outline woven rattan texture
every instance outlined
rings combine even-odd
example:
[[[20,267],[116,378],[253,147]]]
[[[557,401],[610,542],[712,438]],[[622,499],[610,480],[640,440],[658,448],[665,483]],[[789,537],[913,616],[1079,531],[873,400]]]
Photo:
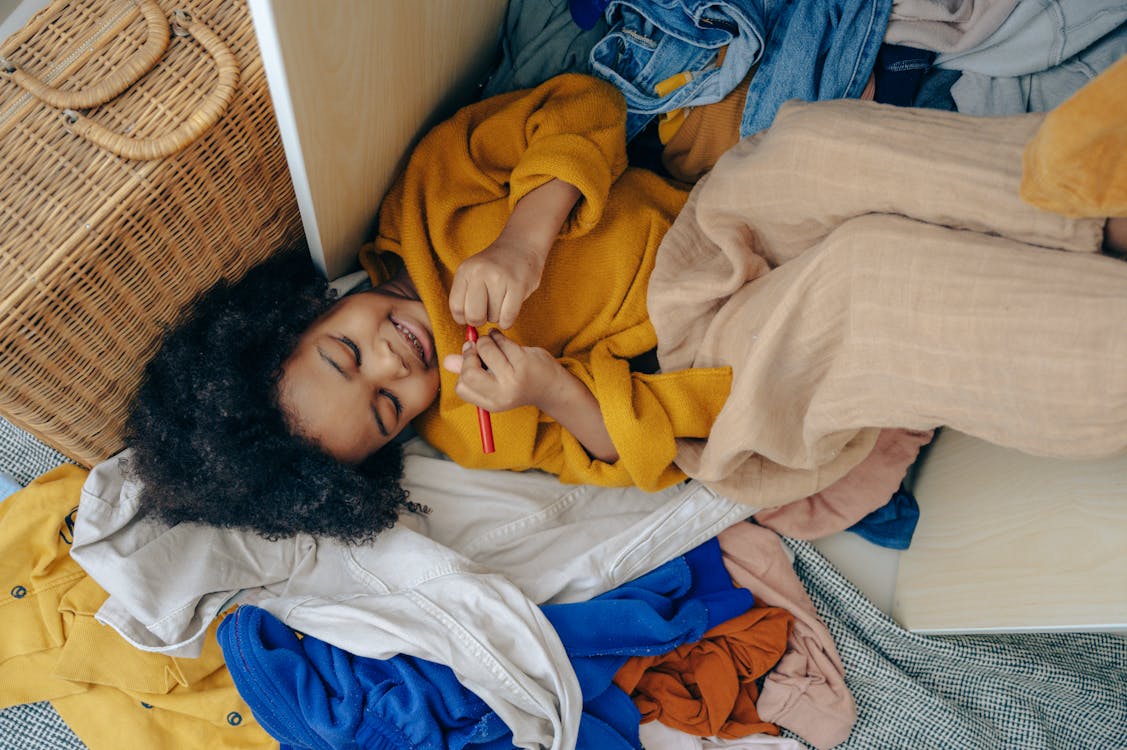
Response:
[[[127,406],[162,329],[190,299],[222,277],[236,276],[301,235],[301,223],[248,11],[243,0],[200,0],[176,3],[160,1],[166,15],[181,7],[217,34],[239,62],[239,82],[231,102],[214,128],[173,156],[153,161],[128,160],[111,154],[67,131],[63,115],[0,75],[0,414],[79,463],[90,465],[117,451]],[[146,41],[146,23],[132,0],[79,0],[49,6],[0,47],[0,54],[22,70],[60,89],[77,90],[95,85],[130,58]],[[128,137],[159,137],[188,120],[216,86],[216,63],[193,38],[173,36],[157,66],[117,98],[82,115]]]

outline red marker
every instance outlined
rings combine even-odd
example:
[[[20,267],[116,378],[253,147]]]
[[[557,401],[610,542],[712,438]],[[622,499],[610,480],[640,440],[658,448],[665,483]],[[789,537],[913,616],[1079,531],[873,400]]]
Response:
[[[495,450],[490,413],[481,407],[477,407],[477,411],[480,435],[483,453],[491,455]],[[478,339],[478,333],[475,327],[471,325],[466,325],[466,340],[470,342],[476,342]]]

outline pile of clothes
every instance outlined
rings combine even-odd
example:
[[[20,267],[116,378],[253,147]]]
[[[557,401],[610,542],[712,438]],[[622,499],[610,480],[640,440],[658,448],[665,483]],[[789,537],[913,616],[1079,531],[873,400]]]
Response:
[[[789,98],[810,101],[862,97],[871,79],[877,102],[952,110],[984,116],[1049,111],[1127,53],[1127,7],[1115,0],[1080,3],[1044,3],[1013,0],[816,0],[782,3],[753,0],[650,2],[643,0],[511,0],[503,33],[500,62],[483,88],[485,95],[534,86],[561,72],[580,72],[601,76],[623,90],[631,113],[630,136],[638,135],[651,120],[678,110],[718,103],[743,84],[737,113],[740,136],[747,136],[770,125],[779,106]]]
[[[730,502],[695,481],[650,494],[635,489],[561,485],[553,476],[464,469],[416,444],[406,463],[411,496],[433,508],[429,516],[408,516],[370,545],[348,546],[306,537],[271,542],[250,533],[184,524],[170,527],[140,515],[125,452],[90,471],[66,466],[42,477],[1,504],[5,549],[4,578],[23,586],[23,594],[6,604],[4,669],[20,671],[4,684],[4,705],[50,699],[79,735],[95,746],[124,723],[139,745],[190,743],[194,736],[206,747],[258,747],[279,740],[292,747],[591,747],[641,747],[643,727],[656,721],[678,741],[751,736],[778,743],[780,726],[823,748],[845,740],[857,715],[833,640],[814,610],[777,533],[743,520],[756,509]],[[121,722],[125,711],[142,720]]]
[[[350,546],[305,536],[271,542],[248,532],[182,524],[171,528],[141,514],[126,452],[88,471],[61,466],[0,502],[0,573],[7,596],[0,606],[0,707],[47,700],[90,747],[479,747],[616,748],[799,747],[782,729],[821,749],[846,740],[857,717],[838,650],[796,575],[778,533],[812,538],[851,526],[877,543],[905,546],[915,522],[914,503],[898,482],[931,434],[890,434],[874,453],[882,481],[768,511],[736,504],[694,480],[651,494],[634,489],[563,485],[547,475],[465,470],[415,442],[408,452],[405,483],[413,499],[433,509],[429,516],[407,515],[370,545]],[[669,30],[696,27],[705,43],[674,54],[633,109],[633,130],[671,140],[719,116],[725,142],[772,120],[776,98],[898,97],[917,106],[932,79],[955,70],[947,90],[961,111],[1010,107],[1016,90],[1023,109],[1050,108],[1112,62],[1114,68],[1052,113],[1027,149],[1022,197],[1041,208],[1076,216],[1124,215],[1127,210],[1127,164],[1100,155],[1125,152],[1127,123],[1105,116],[1126,108],[1125,5],[1101,2],[1053,15],[1040,3],[812,2],[812,7],[841,10],[841,23],[832,27],[811,22],[804,3],[665,3],[656,17],[646,2],[556,2],[533,15],[513,2],[502,48],[512,67],[489,84],[523,87],[541,66],[562,73],[559,59],[531,59],[519,35],[538,23],[545,54],[565,49],[569,65],[635,85],[629,71],[653,45],[675,46]],[[819,77],[790,75],[805,69],[783,55],[790,33],[821,40]]]

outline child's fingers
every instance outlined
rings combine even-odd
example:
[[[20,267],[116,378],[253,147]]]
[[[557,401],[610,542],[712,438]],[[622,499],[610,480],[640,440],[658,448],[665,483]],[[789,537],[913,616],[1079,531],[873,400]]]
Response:
[[[465,300],[467,283],[465,278],[465,274],[460,269],[455,274],[452,284],[448,300],[451,314],[455,321],[460,325],[466,325],[465,310]]]
[[[464,402],[487,409],[492,407],[480,391],[473,387],[471,383],[467,382],[464,378],[460,378],[455,387],[455,393]]]
[[[495,323],[501,321],[504,299],[507,295],[506,289],[502,287],[492,290],[490,294],[488,309],[488,320]]]
[[[469,373],[479,371],[484,372],[485,368],[480,358],[479,353],[477,348],[478,344],[467,341],[463,346],[462,355],[448,355],[448,357],[460,356],[461,360],[461,365],[459,373],[464,377]]]
[[[502,340],[508,343],[512,343],[495,329],[487,336],[479,338],[476,347],[477,354],[481,361],[488,370],[492,372],[494,377],[502,377],[512,371],[512,365],[507,354],[499,345],[498,341]]]
[[[508,363],[512,364],[520,354],[523,347],[519,344],[506,336],[503,332],[497,329],[493,329],[488,334],[487,339],[498,347]]]
[[[485,368],[482,361],[476,352],[476,344],[467,349],[462,357],[462,365],[458,380],[455,386],[455,394],[465,402],[490,410],[496,410],[499,403],[496,398],[499,384],[493,374]]]
[[[513,287],[509,287],[507,290],[501,303],[496,321],[499,326],[504,329],[511,328],[515,323],[523,302],[524,301]]]
[[[480,392],[483,386],[487,386],[487,381],[492,378],[486,370],[477,350],[477,345],[467,343],[463,349],[463,355],[448,355],[445,360],[450,360],[457,356],[461,361],[459,371],[459,384],[463,384],[476,392]]]
[[[461,357],[460,381],[466,381],[477,391],[483,393],[489,389],[496,381],[496,373],[490,364],[489,359],[498,367],[505,365],[503,359],[499,357],[496,346],[492,344],[487,337],[482,337],[477,343],[465,345]],[[483,342],[488,354],[482,351]]]
[[[490,322],[501,323],[503,316],[507,299],[512,295],[512,283],[505,279],[496,279],[486,285],[487,301],[486,319],[480,323]]]
[[[464,307],[465,323],[476,326],[484,325],[487,321],[490,294],[487,286],[481,282],[468,285],[465,297]]]

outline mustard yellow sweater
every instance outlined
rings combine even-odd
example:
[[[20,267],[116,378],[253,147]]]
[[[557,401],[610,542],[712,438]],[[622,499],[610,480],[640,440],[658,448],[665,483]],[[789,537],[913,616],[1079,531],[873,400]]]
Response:
[[[496,240],[518,199],[555,177],[578,187],[582,195],[551,251],[540,286],[523,305],[517,324],[506,332],[515,342],[547,349],[594,393],[620,458],[614,465],[592,459],[572,435],[532,406],[492,415],[496,452],[487,456],[481,452],[475,407],[455,395],[456,376],[443,370],[438,401],[414,423],[423,437],[462,466],[522,470],[535,468],[558,475],[564,482],[637,486],[653,491],[685,478],[673,464],[676,437],[705,437],[730,390],[730,369],[696,369],[652,375],[631,372],[627,360],[654,348],[657,339],[646,310],[646,291],[658,245],[688,195],[647,170],[627,168],[624,136],[625,104],[613,86],[592,77],[570,74],[555,78],[534,89],[493,97],[463,109],[423,138],[381,207],[378,238],[361,251],[361,261],[376,283],[385,279],[399,257],[417,287],[434,328],[438,358],[461,351],[465,331],[449,316],[448,293],[457,266]]]

